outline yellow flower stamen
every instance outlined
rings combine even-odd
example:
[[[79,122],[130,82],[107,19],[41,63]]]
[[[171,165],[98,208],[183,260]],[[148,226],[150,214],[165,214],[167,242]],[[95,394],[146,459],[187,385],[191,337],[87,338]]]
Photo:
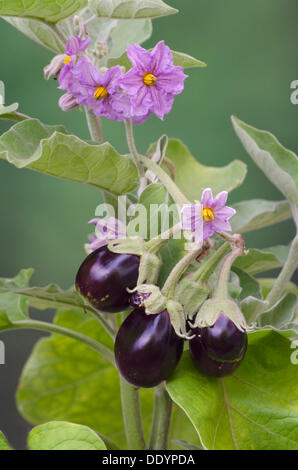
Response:
[[[71,57],[67,55],[68,56],[65,56],[64,60],[64,64],[66,64],[66,65],[70,63],[71,61]]]
[[[210,222],[214,220],[214,214],[212,209],[207,207],[203,208],[203,215],[204,219],[208,222]]]
[[[106,88],[102,86],[98,86],[94,93],[94,98],[97,100],[101,100],[107,97],[108,96],[108,92]]]
[[[148,86],[150,86],[155,85],[155,84],[157,80],[157,79],[152,73],[148,73],[144,75],[143,79],[143,83]]]

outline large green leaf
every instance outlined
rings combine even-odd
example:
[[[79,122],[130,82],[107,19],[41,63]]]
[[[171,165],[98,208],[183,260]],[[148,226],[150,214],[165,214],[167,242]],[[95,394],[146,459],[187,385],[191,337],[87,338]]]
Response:
[[[38,342],[22,373],[17,394],[18,407],[22,415],[31,423],[38,424],[54,420],[63,420],[86,425],[117,442],[121,446],[125,446],[125,440],[122,423],[118,372],[113,366],[89,348],[75,340],[58,335],[53,335]],[[77,311],[68,310],[59,313],[55,320],[56,324],[73,329],[93,338],[109,347],[113,346],[111,340],[92,316]],[[148,434],[151,411],[152,393],[145,390],[142,394],[142,402],[146,429]]]
[[[28,438],[28,446],[29,450],[106,450],[106,447],[104,443],[97,433],[88,427],[83,425],[60,421],[54,421],[45,423],[35,427],[30,432]]]
[[[231,191],[240,185],[243,181],[246,174],[246,166],[241,161],[236,160],[224,167],[218,168],[205,166],[201,164],[193,157],[188,149],[180,140],[174,139],[169,139],[166,155],[174,164],[176,168],[176,183],[189,200],[200,200],[202,191],[209,186],[213,191],[214,195],[223,190]]]
[[[291,211],[289,203],[286,201],[270,201],[259,199],[253,199],[255,200],[242,201],[233,205],[233,207],[236,211],[236,213],[231,220],[232,228],[234,232],[239,232],[243,233],[262,228],[291,218]]]
[[[117,21],[117,26],[112,30],[110,35],[111,45],[108,55],[109,60],[112,58],[119,57],[123,54],[126,49],[128,43],[133,44],[137,43],[140,44],[149,39],[152,33],[152,21],[147,19],[135,21],[133,20],[121,20]]]
[[[239,298],[240,301],[244,299],[249,296],[253,296],[253,297],[261,299],[262,298],[260,286],[257,280],[241,269],[234,267],[233,268],[233,272],[236,273],[239,279],[241,290],[242,288]]]
[[[56,22],[72,15],[77,11],[87,6],[88,0],[44,0],[40,1],[24,0],[2,0],[0,3],[0,16],[13,16],[29,18],[36,18],[51,22]]]
[[[248,253],[241,256],[237,258],[233,265],[247,272],[252,275],[277,268],[280,268],[285,262],[287,258],[289,251],[289,247],[285,246],[274,246],[276,247],[265,248],[261,250],[252,248],[253,249],[249,249]]]
[[[275,136],[266,131],[259,130],[247,124],[235,117],[232,117],[233,125],[236,133],[247,151],[256,164],[265,174],[268,178],[284,195],[288,200],[295,204],[298,204],[298,158],[294,152],[288,150],[279,143]]]
[[[50,175],[69,180],[87,184],[110,192],[117,195],[133,190],[136,186],[137,170],[133,162],[126,156],[119,155],[109,143],[98,145],[88,144],[75,136],[65,134],[62,126],[46,126],[34,119],[29,119],[15,125],[0,137],[0,158],[5,158],[19,168],[26,167]]]
[[[174,51],[172,50],[173,57],[173,61],[174,65],[179,66],[186,68],[191,68],[206,67],[205,63],[187,54],[180,52]],[[126,54],[125,51],[120,57],[116,58],[110,58],[108,62],[109,68],[115,65],[119,65],[124,66],[127,70],[132,67],[131,63]],[[125,44],[125,49],[126,47],[127,41]]]
[[[186,412],[201,438],[202,444],[209,449],[220,449],[224,450],[235,449],[249,450],[258,449],[268,449],[281,450],[298,448],[298,391],[297,387],[298,371],[297,367],[290,362],[290,344],[288,340],[277,333],[269,331],[262,331],[249,335],[249,344],[246,356],[240,367],[232,376],[221,379],[208,378],[199,373],[192,363],[189,352],[185,352],[183,357],[174,374],[167,383],[167,388],[173,400]]]
[[[0,278],[0,310],[5,310],[9,322],[13,322],[23,320],[28,317],[28,299],[19,292],[19,290],[26,289],[29,283],[30,278],[33,273],[33,269],[22,269],[15,278]],[[1,323],[5,324],[5,318],[3,314],[3,321],[1,321],[1,314],[0,316],[0,330],[1,328]]]
[[[1,452],[3,450],[12,450],[11,446],[10,446],[3,433],[0,430],[0,448]]]
[[[276,280],[275,278],[258,278],[258,281],[261,287],[262,291],[263,298],[266,298],[269,292],[272,288]],[[284,293],[291,293],[297,296],[298,298],[298,286],[293,283],[294,282],[290,282],[285,286]]]
[[[161,0],[90,0],[89,5],[92,10],[97,16],[102,17],[125,19],[132,18],[152,18],[169,15],[177,12],[176,9],[169,6]]]
[[[258,316],[258,325],[265,328],[268,326],[273,328],[282,332],[289,331],[289,336],[294,335],[298,335],[298,303],[297,296],[291,293],[289,293],[281,299],[269,310],[265,312]]]
[[[31,39],[40,44],[57,53],[64,53],[64,48],[60,41],[57,37],[49,25],[39,20],[35,19],[23,18],[5,17],[4,19],[14,27],[20,31]]]

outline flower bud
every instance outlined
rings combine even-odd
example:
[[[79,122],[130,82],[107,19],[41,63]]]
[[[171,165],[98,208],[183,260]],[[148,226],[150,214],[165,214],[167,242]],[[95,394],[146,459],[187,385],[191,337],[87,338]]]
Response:
[[[71,92],[68,92],[66,93],[60,97],[59,101],[59,105],[63,112],[64,111],[69,111],[73,109],[78,106],[77,99]]]
[[[52,77],[56,77],[58,76],[60,71],[64,65],[64,60],[65,54],[60,54],[55,56],[54,56],[51,62],[46,66],[45,66],[43,70],[45,79],[48,80]]]

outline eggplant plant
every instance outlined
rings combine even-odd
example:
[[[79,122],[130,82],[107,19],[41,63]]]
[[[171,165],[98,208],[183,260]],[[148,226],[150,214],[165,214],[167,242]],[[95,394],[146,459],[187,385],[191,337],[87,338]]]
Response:
[[[90,140],[85,141],[70,133],[61,125],[48,125],[18,111],[18,104],[6,106],[2,94],[0,118],[12,121],[10,129],[0,136],[0,157],[20,169],[26,168],[52,176],[92,186],[101,192],[103,203],[90,222],[96,229],[82,251],[82,263],[73,274],[73,284],[67,291],[54,284],[43,287],[29,285],[33,269],[23,269],[13,278],[0,278],[0,331],[34,329],[51,333],[36,344],[22,372],[17,392],[17,405],[22,416],[34,426],[27,437],[30,450],[65,449],[110,450],[215,449],[298,449],[298,369],[292,353],[298,330],[297,288],[291,280],[298,265],[298,235],[284,248],[246,249],[242,234],[292,218],[298,228],[298,158],[270,133],[256,128],[233,116],[232,125],[239,140],[255,163],[284,197],[283,201],[249,200],[227,206],[228,194],[244,181],[246,165],[237,160],[222,168],[207,167],[198,162],[180,140],[162,135],[154,144],[148,139],[148,152],[144,155],[137,150],[133,131],[154,114],[162,120],[170,113],[175,99],[187,87],[189,68],[204,68],[205,63],[185,53],[174,51],[161,40],[149,51],[140,45],[151,35],[151,23],[154,18],[178,12],[161,0],[45,0],[41,2],[0,2],[0,15],[14,27],[53,52],[53,59],[44,69],[45,80],[55,79],[62,93],[58,104],[64,112],[80,109],[90,131]],[[128,154],[121,154],[103,136],[102,119],[121,122],[125,129]],[[30,318],[30,308],[57,310],[53,323]],[[274,278],[263,278],[260,274],[279,267],[279,274]],[[12,448],[0,432],[0,450]],[[150,210],[157,205],[165,215]],[[194,73],[191,80],[200,80]]]

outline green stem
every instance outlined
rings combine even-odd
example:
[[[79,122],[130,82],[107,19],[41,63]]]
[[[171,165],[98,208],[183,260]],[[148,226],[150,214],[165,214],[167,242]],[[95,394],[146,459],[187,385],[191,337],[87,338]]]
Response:
[[[196,272],[192,274],[192,278],[195,282],[196,281],[206,282],[214,271],[221,260],[226,254],[229,250],[231,245],[227,242],[223,244],[216,251],[213,255],[208,258],[205,262]]]
[[[112,351],[100,343],[89,337],[82,334],[78,332],[55,324],[34,320],[27,320],[19,321],[8,326],[7,329],[34,329],[62,335],[79,341],[103,356],[110,362],[115,366],[114,359],[114,355]]]
[[[130,450],[141,450],[145,449],[145,442],[143,434],[142,423],[140,409],[140,401],[138,389],[130,384],[120,375],[120,383],[121,397],[123,418],[128,448]]]
[[[149,449],[162,450],[167,450],[172,410],[172,401],[163,383],[156,387],[155,392],[154,412],[150,438]]]
[[[291,279],[294,273],[298,266],[298,232],[295,238],[293,239],[287,259],[283,267],[272,288],[266,298],[266,301],[270,304],[265,308],[270,308],[278,301],[282,294],[286,286]]]
[[[133,133],[133,125],[131,119],[126,119],[125,124],[126,137],[128,146],[129,147],[130,153],[133,159],[138,171],[140,181],[141,183],[145,176],[144,170],[140,162],[140,156],[136,148],[135,141]]]
[[[244,253],[241,248],[235,247],[233,251],[224,258],[221,265],[218,279],[214,294],[214,298],[218,299],[225,300],[229,298],[228,291],[228,284],[231,268],[233,263],[237,257]]]
[[[86,119],[87,121],[88,127],[90,134],[92,140],[101,144],[103,143],[103,136],[101,118],[97,116],[90,110],[86,107],[85,108]]]
[[[201,246],[196,249],[185,255],[172,270],[165,283],[162,289],[162,294],[168,296],[169,298],[173,298],[176,286],[180,278],[189,265],[198,257],[202,250]]]
[[[172,197],[176,204],[182,206],[190,203],[175,183],[171,178],[161,167],[151,160],[144,156],[140,155],[140,159],[143,164],[148,168],[152,170],[159,179],[164,185]]]

